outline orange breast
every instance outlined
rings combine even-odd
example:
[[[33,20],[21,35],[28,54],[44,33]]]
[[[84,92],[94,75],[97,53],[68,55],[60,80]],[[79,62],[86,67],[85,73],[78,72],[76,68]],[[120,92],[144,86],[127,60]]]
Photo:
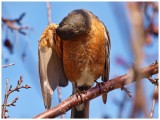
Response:
[[[102,74],[104,69],[105,59],[105,48],[104,29],[102,23],[96,19],[95,18],[92,22],[91,30],[89,33],[89,34],[77,37],[72,40],[64,40],[63,43],[63,58],[64,70],[67,77],[71,82],[75,82],[78,83],[78,81],[82,76],[82,74],[86,67],[90,70],[88,70],[88,75],[93,75],[94,77],[93,81],[99,78]]]

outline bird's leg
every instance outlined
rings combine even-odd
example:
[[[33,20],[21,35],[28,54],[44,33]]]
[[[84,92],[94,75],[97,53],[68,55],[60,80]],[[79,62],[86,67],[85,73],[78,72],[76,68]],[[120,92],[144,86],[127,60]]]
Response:
[[[102,82],[97,82],[95,79],[94,82],[96,83],[96,87],[98,84],[99,90],[99,92],[102,92],[102,86],[100,86],[104,83]]]
[[[83,101],[82,96],[80,90],[78,88],[77,83],[75,83],[76,91],[76,96],[78,100],[78,94],[80,96],[81,100],[82,103]]]

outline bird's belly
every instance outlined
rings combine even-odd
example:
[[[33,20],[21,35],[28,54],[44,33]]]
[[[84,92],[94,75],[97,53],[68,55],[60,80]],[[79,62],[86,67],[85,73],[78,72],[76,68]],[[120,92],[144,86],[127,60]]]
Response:
[[[93,29],[86,35],[78,36],[71,40],[64,40],[63,43],[63,60],[64,70],[67,77],[71,82],[76,83],[77,83],[78,86],[84,86],[84,85],[88,86],[92,86],[94,82],[94,80],[96,80],[103,74],[105,63],[105,45],[104,32],[102,27],[103,26],[98,24],[98,25],[93,25],[91,29]],[[93,23],[94,24],[94,21],[92,21]]]
[[[87,65],[84,69],[85,70],[82,70],[80,77],[81,78],[77,78],[75,81],[77,84],[77,86],[93,86],[94,80],[95,80],[95,76],[90,70]]]
[[[79,44],[77,42],[73,45],[75,46],[73,47],[72,48],[73,43],[72,41],[69,45],[69,47],[67,47],[67,44],[65,44],[64,49],[63,60],[64,70],[67,77],[72,83],[77,83],[77,86],[92,86],[95,80],[97,80],[102,74],[104,69],[105,57],[104,45],[102,45],[99,47],[94,47],[92,43],[92,45],[84,46],[83,44],[79,45],[77,45],[77,47],[75,47],[76,45],[75,44]]]

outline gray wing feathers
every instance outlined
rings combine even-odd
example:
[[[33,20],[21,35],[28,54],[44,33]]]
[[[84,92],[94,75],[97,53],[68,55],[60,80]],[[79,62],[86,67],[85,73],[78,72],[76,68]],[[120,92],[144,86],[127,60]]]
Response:
[[[110,66],[110,45],[111,47],[110,42],[110,38],[109,33],[107,29],[104,24],[103,25],[105,29],[105,38],[106,42],[105,47],[105,53],[106,57],[105,60],[104,73],[102,77],[102,79],[104,82],[108,80],[109,80],[109,76]]]
[[[50,108],[51,104],[53,91],[55,90],[57,86],[61,86],[63,87],[67,85],[68,83],[68,81],[66,77],[64,72],[62,58],[60,58],[56,52],[56,39],[54,42],[54,33],[57,26],[56,24],[50,24],[45,30],[42,34],[41,38],[39,42],[38,52],[39,58],[39,72],[41,87],[44,103],[45,107],[48,109]]]
[[[56,51],[51,48],[45,47],[45,51],[44,48],[39,48],[39,68],[40,80],[42,92],[43,97],[45,106],[48,110],[50,108],[51,104],[53,91],[55,90],[57,86],[63,86],[63,87],[67,85],[68,84],[68,80],[67,80],[65,75],[64,72],[63,68],[62,61],[58,56],[56,52]]]
[[[39,70],[40,80],[42,93],[44,102],[45,108],[49,109],[51,105],[51,103],[53,91],[58,84],[58,81],[54,81],[54,86],[52,86],[51,77],[47,71],[50,69],[52,69],[48,65],[49,62],[52,54],[52,52],[51,48],[47,48],[49,49],[47,51],[43,51],[43,49],[39,48]]]
[[[105,29],[105,38],[106,42],[105,47],[105,53],[106,57],[105,58],[105,62],[104,71],[102,77],[102,81],[105,82],[109,80],[110,65],[110,38],[109,33],[107,29],[104,24],[103,25]],[[102,94],[103,103],[106,104],[107,98],[107,93],[103,93],[105,94]]]

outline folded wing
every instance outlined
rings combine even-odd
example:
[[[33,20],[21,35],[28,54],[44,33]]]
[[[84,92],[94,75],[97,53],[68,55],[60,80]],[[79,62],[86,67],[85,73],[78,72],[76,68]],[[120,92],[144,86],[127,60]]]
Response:
[[[105,58],[105,62],[104,71],[102,77],[102,81],[105,82],[109,80],[109,76],[110,66],[110,38],[109,33],[107,29],[104,24],[103,24],[105,31],[104,36],[105,34],[105,42],[106,40],[105,49],[105,53],[106,57]],[[107,98],[107,93],[103,93],[105,94],[102,94],[103,103],[106,104]]]
[[[55,30],[57,26],[58,25],[52,24],[48,26],[43,33],[39,42],[38,50],[39,62],[39,74],[41,86],[42,93],[44,102],[45,108],[49,109],[51,105],[53,91],[55,90],[57,86],[63,86],[63,87],[67,85],[68,83],[68,81],[65,75],[63,68],[62,56],[58,56],[61,55],[57,53],[61,48],[60,44],[56,40],[57,37],[54,37],[55,34],[56,36]]]

